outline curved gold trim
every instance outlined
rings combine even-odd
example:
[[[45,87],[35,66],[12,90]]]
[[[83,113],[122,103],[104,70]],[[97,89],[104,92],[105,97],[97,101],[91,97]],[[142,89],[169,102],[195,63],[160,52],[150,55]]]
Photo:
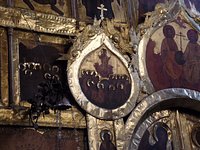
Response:
[[[150,112],[157,106],[162,103],[167,102],[172,102],[170,101],[179,98],[178,100],[174,101],[173,102],[170,106],[174,106],[176,105],[178,106],[190,108],[190,109],[198,111],[200,110],[199,105],[191,105],[191,102],[194,102],[196,104],[197,102],[200,103],[200,92],[195,91],[193,90],[177,88],[173,88],[171,89],[167,89],[156,92],[146,98],[142,100],[132,112],[127,121],[125,127],[125,136],[124,133],[121,136],[126,138],[124,148],[127,150],[131,143],[131,139],[133,134],[136,130],[138,126],[138,123],[142,120],[146,113]],[[186,98],[188,102],[188,103],[185,102]],[[165,109],[164,107],[161,109]]]

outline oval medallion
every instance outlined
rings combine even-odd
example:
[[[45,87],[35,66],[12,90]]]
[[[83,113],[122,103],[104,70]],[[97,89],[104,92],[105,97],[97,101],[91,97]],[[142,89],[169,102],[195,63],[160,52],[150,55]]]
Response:
[[[128,63],[125,59],[113,45],[109,38],[104,34],[100,34],[94,39],[83,49],[78,57],[71,64],[68,68],[68,76],[69,84],[71,91],[79,105],[89,113],[94,116],[99,118],[108,119],[117,119],[122,117],[129,113],[133,108],[135,104],[135,101],[138,95],[138,77],[136,73],[132,72],[131,68],[128,67]]]

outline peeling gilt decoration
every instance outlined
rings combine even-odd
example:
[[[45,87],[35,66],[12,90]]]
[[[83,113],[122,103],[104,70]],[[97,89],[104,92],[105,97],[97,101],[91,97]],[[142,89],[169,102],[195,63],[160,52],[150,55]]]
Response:
[[[12,27],[29,30],[33,30],[33,31],[49,33],[63,35],[75,35],[76,29],[75,30],[76,21],[75,19],[69,18],[53,15],[35,12],[33,11],[22,9],[16,9],[10,8],[0,7],[0,25],[6,27]]]
[[[8,45],[6,33],[6,30],[2,28],[0,28],[0,47],[1,59],[0,57],[1,61],[1,78],[0,76],[1,80],[1,96],[0,105],[2,105],[7,106],[8,104],[8,87],[7,89],[8,83],[8,67],[7,69],[8,63],[8,55],[7,53]]]

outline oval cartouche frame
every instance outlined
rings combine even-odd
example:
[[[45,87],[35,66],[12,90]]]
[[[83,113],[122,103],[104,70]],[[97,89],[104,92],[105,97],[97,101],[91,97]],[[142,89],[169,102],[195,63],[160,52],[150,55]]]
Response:
[[[139,93],[139,78],[137,73],[132,71],[134,70],[130,66],[129,68],[129,64],[127,61],[119,51],[119,50],[115,48],[112,42],[105,34],[106,33],[102,33],[97,35],[92,39],[94,40],[90,40],[83,50],[76,50],[77,52],[79,51],[80,52],[76,58],[75,60],[71,60],[71,62],[69,62],[67,73],[68,77],[68,81],[70,89],[75,99],[80,106],[87,112],[91,115],[96,117],[100,119],[113,120],[121,118],[125,116],[130,113],[135,106]],[[102,46],[103,45],[105,45],[112,53],[117,56],[126,68],[130,77],[132,87],[131,85],[131,90],[130,95],[127,101],[121,106],[115,109],[107,109],[99,107],[90,102],[86,97],[82,91],[79,81],[79,70],[83,61],[84,61],[85,57],[98,48]]]

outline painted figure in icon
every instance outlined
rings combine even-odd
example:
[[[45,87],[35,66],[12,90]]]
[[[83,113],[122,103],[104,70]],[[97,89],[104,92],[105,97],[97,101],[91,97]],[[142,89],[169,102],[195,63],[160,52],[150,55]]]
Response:
[[[105,130],[101,131],[101,136],[102,142],[100,146],[100,150],[117,150],[115,146],[112,142],[112,138],[111,140],[112,137],[111,132],[108,130]]]
[[[189,41],[186,47],[186,49],[184,53],[185,64],[184,65],[184,77],[188,83],[194,86],[198,86],[198,85],[200,82],[200,45],[196,42],[198,42],[198,32],[195,30],[193,29],[189,29],[187,33],[187,38],[188,36]]]
[[[58,0],[34,0],[36,3],[44,5],[48,5],[46,4],[50,5],[52,10],[53,10],[60,15],[63,16],[64,14],[60,9],[56,7],[57,1]],[[31,10],[34,10],[35,9],[30,0],[23,0],[24,2],[25,3],[26,3]]]
[[[109,58],[107,55],[107,51],[108,50],[104,49],[101,51],[101,55],[99,55],[100,61],[101,59],[101,64],[97,63],[94,64],[94,66],[99,75],[101,75],[101,77],[109,77],[110,74],[113,74],[113,66],[109,65],[110,56]]]
[[[169,139],[168,133],[166,129],[164,129],[166,128],[160,125],[156,126],[156,128],[155,129],[155,133],[150,133],[147,129],[145,132],[143,136],[139,145],[139,146],[138,150],[169,150],[167,149],[173,150],[172,142]],[[155,140],[155,144],[150,144],[149,141],[150,135]]]
[[[164,75],[166,75],[165,79],[166,78],[170,84],[172,87],[172,85],[177,86],[181,75],[182,75],[182,65],[179,65],[176,60],[175,57],[176,53],[179,51],[178,48],[178,47],[174,39],[175,35],[175,31],[173,27],[174,26],[169,25],[165,25],[163,28],[163,33],[165,37],[162,42],[161,47],[161,58],[163,65],[162,72],[163,70]]]

